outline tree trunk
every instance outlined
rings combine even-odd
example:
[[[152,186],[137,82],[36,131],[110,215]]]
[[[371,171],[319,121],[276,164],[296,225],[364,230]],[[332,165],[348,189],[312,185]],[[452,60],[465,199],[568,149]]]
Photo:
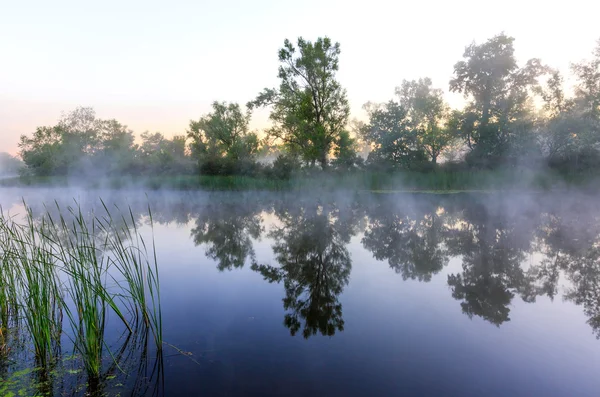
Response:
[[[323,170],[326,170],[328,165],[327,162],[327,154],[324,150],[321,154],[319,161],[321,166]]]

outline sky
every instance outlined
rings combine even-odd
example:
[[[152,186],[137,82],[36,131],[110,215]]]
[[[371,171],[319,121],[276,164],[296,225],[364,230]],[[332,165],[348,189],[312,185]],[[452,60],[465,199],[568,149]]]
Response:
[[[264,88],[277,86],[278,51],[286,37],[294,41],[299,35],[310,41],[325,35],[341,44],[339,80],[347,90],[353,117],[363,118],[362,105],[368,101],[381,102],[394,98],[394,89],[403,79],[432,78],[434,85],[447,91],[454,64],[461,59],[465,47],[473,41],[481,42],[501,32],[515,37],[516,56],[521,64],[531,57],[539,57],[547,64],[568,73],[570,63],[589,57],[600,34],[598,23],[600,2],[577,0],[553,2],[530,0],[483,2],[479,0],[421,1],[252,0],[190,1],[114,0],[92,1],[0,0],[0,151],[17,154],[19,135],[32,133],[37,126],[54,125],[61,115],[79,106],[92,106],[101,119],[117,119],[139,134],[145,131],[159,131],[168,136],[184,133],[191,119],[197,119],[210,110],[210,104],[216,100],[246,103]],[[251,128],[262,129],[268,124],[268,113],[263,110],[254,115]],[[461,106],[462,98],[456,94],[447,94],[450,105]]]

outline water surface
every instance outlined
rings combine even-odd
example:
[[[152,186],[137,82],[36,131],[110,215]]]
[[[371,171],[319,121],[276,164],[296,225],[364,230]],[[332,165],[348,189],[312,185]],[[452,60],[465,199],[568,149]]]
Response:
[[[151,232],[147,207],[152,208],[154,235],[160,269],[165,348],[158,388],[136,388],[133,380],[106,391],[109,395],[154,394],[174,396],[438,395],[451,396],[596,396],[600,391],[600,216],[600,199],[580,193],[531,194],[515,193],[440,195],[381,195],[362,193],[293,194],[106,191],[67,191],[55,189],[5,189],[0,192],[2,209],[16,215],[22,208],[21,197],[39,215],[56,201],[64,207],[76,200],[87,213],[101,208],[100,197],[109,206],[130,207],[144,233]],[[7,371],[16,371],[19,365],[13,362]]]

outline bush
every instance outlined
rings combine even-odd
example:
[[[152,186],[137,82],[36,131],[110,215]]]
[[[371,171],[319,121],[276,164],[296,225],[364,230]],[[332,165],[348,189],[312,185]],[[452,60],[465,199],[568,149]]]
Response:
[[[298,173],[301,168],[301,164],[298,158],[295,156],[287,154],[281,154],[275,160],[270,168],[270,172],[271,176],[278,179],[285,180],[289,179],[293,176]]]

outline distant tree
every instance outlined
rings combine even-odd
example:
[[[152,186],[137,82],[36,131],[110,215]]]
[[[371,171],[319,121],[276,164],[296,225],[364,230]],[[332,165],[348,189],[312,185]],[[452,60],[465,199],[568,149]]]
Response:
[[[564,78],[558,70],[550,70],[550,76],[544,86],[540,85],[534,88],[534,92],[542,98],[543,102],[543,109],[550,118],[554,118],[565,112],[572,110],[574,105],[573,101],[566,97],[563,86],[564,86]]]
[[[214,102],[212,105],[213,111],[203,116],[197,121],[191,121],[188,130],[188,136],[191,140],[191,150],[193,158],[197,160],[200,166],[210,164],[219,167],[226,163],[235,166],[247,166],[252,163],[259,148],[259,140],[256,134],[249,131],[248,127],[250,115],[242,112],[241,108],[238,104],[222,102]],[[218,169],[213,173],[221,173]]]
[[[63,116],[54,127],[38,127],[32,137],[22,136],[19,144],[21,156],[28,167],[35,175],[49,175],[73,173],[81,173],[90,169],[89,159],[97,150],[99,143],[99,131],[102,121],[97,119],[92,108],[79,107]]]
[[[443,90],[432,88],[432,81],[428,78],[410,81],[404,80],[401,86],[396,88],[396,94],[399,98],[399,102],[407,111],[408,116],[411,121],[412,127],[416,129],[419,143],[426,152],[433,164],[436,164],[439,157],[445,149],[449,147],[454,137],[451,129],[446,128],[444,124],[448,114],[448,107],[443,98]]]
[[[186,138],[183,136],[175,136],[171,139],[167,139],[163,134],[158,132],[154,133],[145,132],[141,134],[142,142],[139,148],[139,154],[140,166],[148,172],[155,174],[177,174],[186,173],[189,171],[191,159],[186,154]]]
[[[405,108],[396,102],[391,101],[382,105],[366,104],[365,108],[369,116],[369,122],[363,125],[361,131],[362,138],[371,145],[372,149],[367,160],[373,166],[395,169],[401,168],[406,169],[416,168],[426,160],[425,152],[419,146],[417,131],[412,125]]]
[[[539,139],[543,152],[547,157],[550,166],[565,170],[578,170],[592,168],[600,165],[600,156],[598,145],[600,141],[600,119],[597,112],[600,88],[600,60],[592,60],[573,65],[573,69],[578,80],[574,99],[566,97],[563,86],[563,79],[558,71],[553,71],[545,85],[537,88],[536,92],[543,100],[544,117],[541,121]]]
[[[577,81],[575,93],[576,95],[575,99],[578,106],[582,111],[585,116],[590,117],[597,120],[600,119],[600,40],[598,40],[597,46],[593,52],[593,57],[591,60],[579,62],[572,65],[572,69],[578,81]]]
[[[25,135],[21,135],[19,144],[20,154],[29,171],[38,176],[46,176],[58,174],[64,171],[64,165],[62,139],[62,135],[61,130],[55,126],[53,127],[38,127],[31,137]]]
[[[468,143],[476,150],[475,154],[478,159],[486,162],[497,161],[512,147],[518,146],[515,142],[522,144],[522,135],[533,130],[533,124],[529,117],[531,110],[529,93],[536,84],[539,76],[547,71],[538,59],[530,59],[523,68],[519,68],[514,55],[513,38],[501,33],[480,45],[473,43],[467,47],[463,56],[465,60],[457,62],[454,67],[454,77],[450,82],[450,91],[463,93],[471,101],[464,114],[463,121],[469,126]]]
[[[99,123],[98,145],[94,157],[94,164],[100,172],[107,174],[113,174],[125,172],[135,172],[136,163],[137,147],[134,143],[135,138],[132,131],[122,124],[115,120],[107,120]]]
[[[344,130],[339,135],[335,142],[334,153],[334,159],[331,164],[337,169],[347,171],[355,168],[363,163],[363,159],[357,154],[358,148],[356,139],[351,136],[349,132]]]
[[[336,141],[348,122],[349,106],[345,91],[335,77],[339,66],[340,43],[333,44],[329,38],[319,38],[313,43],[302,38],[297,39],[297,49],[287,38],[279,52],[280,67],[278,76],[281,81],[278,89],[266,89],[253,101],[248,104],[249,108],[264,106],[272,106],[270,118],[275,124],[268,133],[282,141],[294,151],[299,153],[306,162],[313,164],[318,161],[324,170],[328,164],[328,157]]]
[[[278,155],[276,159],[274,160],[270,170],[272,174],[275,178],[285,180],[289,179],[300,170],[302,165],[300,161],[296,155],[289,153],[283,153]]]
[[[29,171],[36,175],[94,174],[109,174],[117,172],[129,172],[134,162],[136,153],[135,149],[133,132],[114,119],[104,120],[97,118],[93,108],[79,107],[74,110],[63,115],[55,126],[38,127],[32,136],[22,135],[19,146],[21,156]]]
[[[17,175],[20,170],[23,166],[23,162],[18,158],[4,152],[0,152],[0,176],[8,176]]]

